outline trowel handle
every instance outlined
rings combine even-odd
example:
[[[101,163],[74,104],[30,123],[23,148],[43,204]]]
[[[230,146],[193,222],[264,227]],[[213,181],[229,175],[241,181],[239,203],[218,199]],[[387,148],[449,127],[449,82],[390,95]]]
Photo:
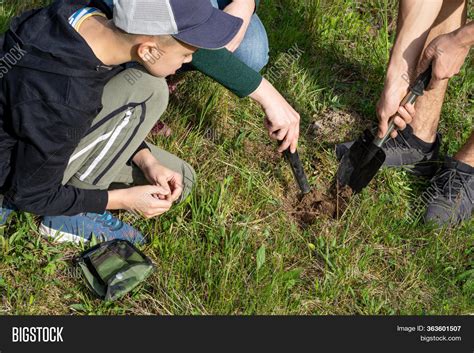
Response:
[[[399,106],[403,106],[407,104],[414,104],[418,97],[423,95],[425,89],[429,84],[431,79],[432,73],[432,68],[431,63],[427,70],[420,75],[415,82],[414,86],[411,86],[410,91],[401,102]],[[387,141],[391,134],[396,128],[394,122],[396,115],[390,119],[388,127],[387,132],[383,138],[376,137],[373,142],[376,146],[380,148]]]
[[[375,137],[374,141],[373,142],[377,147],[381,148],[383,145],[389,138],[391,134],[396,128],[396,126],[394,122],[395,118],[398,115],[394,115],[389,121],[387,132],[383,138],[381,138]],[[410,91],[401,102],[399,106],[403,106],[409,103],[412,104],[415,102],[418,96],[411,91]]]
[[[289,148],[283,152],[285,157],[288,161],[290,165],[295,178],[302,193],[302,194],[306,194],[310,192],[310,187],[300,159],[297,150],[295,153],[291,153],[290,148]]]

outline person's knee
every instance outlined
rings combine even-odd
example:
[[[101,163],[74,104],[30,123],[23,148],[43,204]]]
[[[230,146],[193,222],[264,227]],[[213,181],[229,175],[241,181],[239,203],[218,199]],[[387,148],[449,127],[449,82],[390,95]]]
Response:
[[[257,15],[253,15],[244,39],[239,48],[235,52],[236,56],[249,67],[258,72],[259,72],[268,64],[269,58],[269,43],[267,34],[264,26],[260,19]],[[216,8],[222,9],[232,2],[229,0],[210,0],[211,4]]]
[[[150,95],[146,104],[147,108],[147,113],[145,117],[158,120],[164,113],[168,106],[169,100],[169,91],[166,79],[162,78],[157,78],[150,75],[152,77],[147,79],[149,80],[144,85],[149,89]]]
[[[256,53],[254,57],[254,61],[252,64],[252,68],[258,72],[259,72],[268,64],[269,60],[269,42],[267,33],[263,24],[258,16],[254,14],[253,19],[255,25],[258,29],[256,32],[256,36],[255,41],[258,43],[254,49]]]
[[[266,47],[262,47],[259,53],[255,58],[250,64],[249,66],[253,69],[258,72],[262,71],[267,65],[269,60],[269,50],[267,45]]]
[[[257,72],[261,71],[265,68],[268,63],[269,59],[269,49],[265,42],[262,42],[257,45],[253,46],[252,51],[253,54],[247,59],[245,64]]]
[[[247,31],[246,37],[239,48],[235,52],[236,56],[252,69],[259,72],[268,64],[269,58],[269,43],[267,34],[263,24],[257,15],[254,15]]]
[[[141,123],[144,130],[150,131],[164,113],[168,105],[169,99],[169,91],[166,79],[153,76],[141,69],[134,69],[128,69],[130,75],[136,75],[136,77],[140,77],[133,86],[133,90],[129,102],[132,103],[144,104],[146,108],[145,120]]]
[[[197,181],[197,175],[194,169],[191,165],[186,162],[183,162],[182,170],[183,182],[183,192],[180,201],[184,200],[189,196]]]
[[[167,106],[169,98],[169,89],[165,78],[157,77],[150,74],[142,67],[134,67],[126,70],[123,74],[124,80],[130,85],[131,91],[131,95],[129,98],[131,103],[137,103],[148,102],[151,100],[158,100],[161,106]]]

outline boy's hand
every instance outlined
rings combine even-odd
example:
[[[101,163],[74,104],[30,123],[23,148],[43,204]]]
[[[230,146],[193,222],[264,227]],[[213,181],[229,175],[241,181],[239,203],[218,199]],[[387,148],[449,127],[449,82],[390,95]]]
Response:
[[[277,150],[281,153],[290,147],[292,153],[296,152],[299,136],[300,115],[293,109],[279,92],[264,78],[261,84],[254,93],[249,96],[259,103],[260,103],[266,114],[265,125],[271,138],[276,140],[283,141]]]
[[[181,195],[183,191],[183,178],[181,174],[177,172],[171,170],[159,164],[159,163],[155,158],[155,161],[146,165],[143,170],[144,175],[152,185],[161,186],[166,193],[164,194],[158,194],[158,198],[163,200],[167,200],[173,203],[178,200]]]
[[[142,171],[149,182],[153,185],[160,186],[164,191],[164,193],[159,193],[155,196],[161,199],[165,199],[171,202],[178,200],[182,193],[183,189],[183,178],[181,174],[171,170],[161,165],[158,161],[148,149],[143,149],[134,156],[133,161]]]
[[[226,47],[229,51],[233,52],[236,51],[244,39],[251,20],[253,14],[255,9],[255,0],[233,0],[224,10],[224,12],[239,18],[243,19],[244,22],[239,32],[234,38]]]
[[[168,211],[172,207],[172,202],[168,200],[163,200],[156,197],[156,195],[166,195],[167,191],[160,186],[146,185],[148,186],[139,186],[126,189],[115,190],[109,191],[109,199],[107,207],[108,210],[113,210],[124,209],[139,214],[148,219],[158,216]]]

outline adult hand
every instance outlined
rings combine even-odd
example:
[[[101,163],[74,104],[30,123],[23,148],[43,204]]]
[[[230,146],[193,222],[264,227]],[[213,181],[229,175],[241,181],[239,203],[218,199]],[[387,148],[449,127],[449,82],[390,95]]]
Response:
[[[244,39],[251,20],[253,14],[255,9],[255,0],[233,0],[223,11],[229,14],[241,18],[244,22],[241,28],[237,34],[233,39],[226,47],[229,51],[233,52],[236,51]]]
[[[277,150],[281,153],[290,147],[292,153],[296,152],[300,131],[299,127],[300,123],[300,115],[296,112],[273,86],[264,78],[262,82],[255,92],[250,95],[250,97],[260,103],[266,115],[265,122],[264,122],[269,134],[270,138],[281,141],[283,141]]]
[[[438,87],[442,81],[446,80],[458,74],[470,50],[470,46],[465,44],[461,38],[462,32],[456,31],[448,34],[441,35],[434,39],[427,47],[424,52],[418,68],[418,72],[424,72],[432,63],[432,79],[428,88],[428,90]]]
[[[405,111],[399,108],[401,101],[408,92],[410,79],[415,79],[417,65],[430,30],[437,18],[442,7],[447,2],[442,0],[434,0],[428,1],[416,0],[399,0],[399,13],[396,39],[391,51],[390,62],[387,72],[387,76],[383,92],[377,105],[377,114],[380,121],[378,135],[381,139],[386,134],[389,120],[395,115],[399,116],[394,120],[397,128],[402,129],[411,121],[415,111],[409,107],[405,107]],[[396,137],[398,133],[394,132],[390,137]],[[405,114],[411,111],[410,115]]]
[[[404,107],[399,105],[408,92],[408,84],[402,84],[399,82],[394,85],[390,80],[387,80],[384,90],[377,104],[376,110],[379,121],[379,127],[378,136],[381,138],[385,136],[388,129],[388,123],[393,116],[395,126],[399,130],[404,130],[408,124],[410,124],[415,116],[415,107],[411,104],[406,104]],[[390,135],[393,139],[398,135],[397,130],[394,130]]]

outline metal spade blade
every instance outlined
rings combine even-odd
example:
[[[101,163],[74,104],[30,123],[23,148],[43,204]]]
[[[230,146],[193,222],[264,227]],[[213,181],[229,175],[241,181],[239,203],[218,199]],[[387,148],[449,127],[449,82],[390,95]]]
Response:
[[[337,176],[338,181],[340,186],[350,186],[354,193],[358,193],[369,184],[385,161],[386,156],[383,150],[373,144],[374,136],[367,129],[362,136],[357,140],[343,157],[341,160]]]
[[[337,174],[337,180],[341,186],[348,186],[352,189],[354,193],[358,193],[369,184],[383,164],[385,160],[386,156],[381,147],[390,136],[395,127],[392,116],[386,135],[382,138],[376,138],[367,129],[363,134],[342,157]],[[424,89],[429,85],[432,71],[431,66],[419,76],[407,95],[401,102],[401,107],[408,103],[413,104],[419,96],[423,95]]]

